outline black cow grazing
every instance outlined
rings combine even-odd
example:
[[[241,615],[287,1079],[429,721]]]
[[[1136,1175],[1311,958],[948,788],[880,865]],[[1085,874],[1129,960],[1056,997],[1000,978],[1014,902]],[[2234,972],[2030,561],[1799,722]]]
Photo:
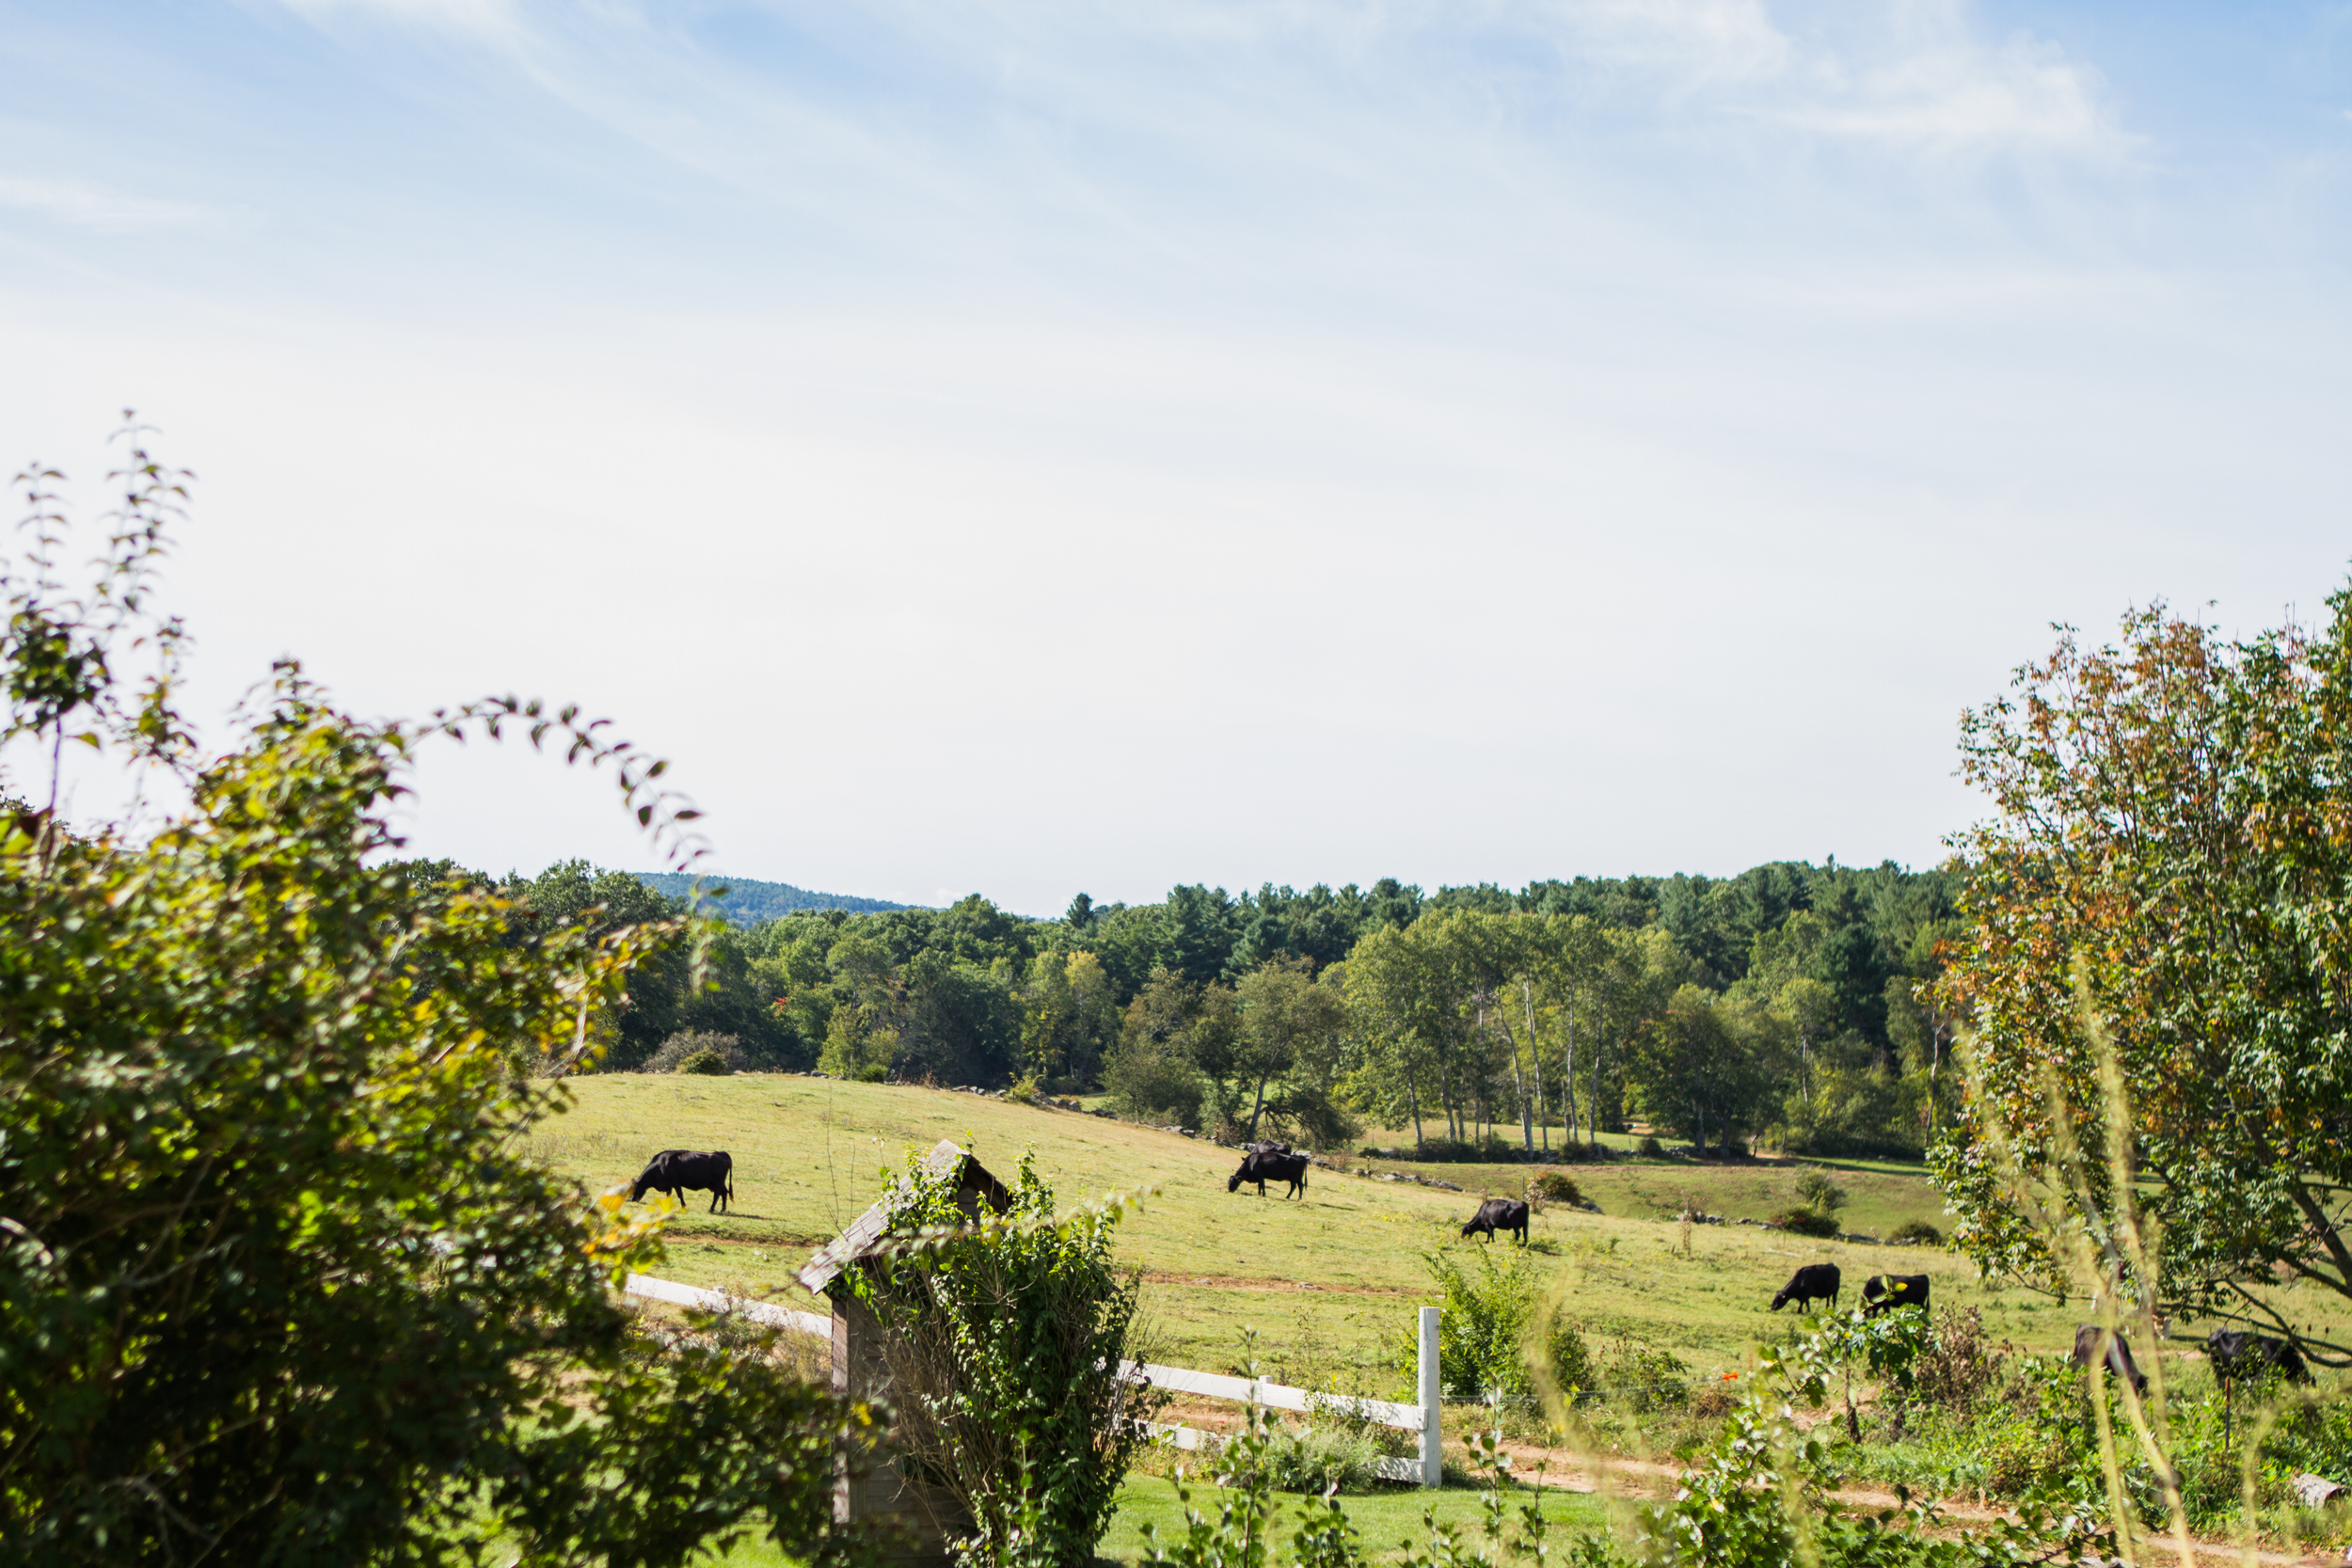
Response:
[[[1491,1198],[1484,1201],[1474,1217],[1461,1227],[1461,1236],[1468,1237],[1483,1231],[1491,1243],[1497,1230],[1515,1231],[1521,1245],[1527,1244],[1531,1212],[1529,1204],[1518,1199]]]
[[[2297,1348],[2290,1341],[2244,1331],[2217,1330],[2209,1335],[2205,1347],[2215,1373],[2227,1384],[2242,1377],[2259,1377],[2274,1370],[2296,1383],[2310,1383],[2312,1378]]]
[[[718,1212],[732,1203],[732,1158],[725,1151],[701,1152],[673,1149],[658,1152],[631,1186],[630,1202],[640,1201],[648,1190],[669,1194],[682,1205],[685,1190],[707,1190],[713,1195],[708,1212]]]
[[[1930,1298],[1930,1277],[1924,1275],[1883,1275],[1870,1277],[1863,1288],[1863,1312],[1867,1319],[1896,1308],[1916,1306],[1924,1312],[1928,1309]]]
[[[2107,1369],[2129,1382],[2137,1392],[2145,1393],[2148,1380],[2137,1367],[2128,1343],[2118,1334],[2109,1338],[2106,1360]],[[2077,1327],[2072,1354],[2074,1361],[2085,1368],[2090,1368],[2099,1358],[2099,1343],[2105,1332],[2096,1324],[2084,1324]]]
[[[1817,1263],[1800,1267],[1772,1301],[1770,1309],[1776,1312],[1791,1301],[1797,1302],[1802,1312],[1815,1300],[1827,1299],[1835,1306],[1841,1288],[1841,1274],[1835,1263]]]
[[[1229,1180],[1229,1193],[1236,1191],[1244,1182],[1256,1182],[1261,1197],[1265,1196],[1265,1185],[1270,1180],[1282,1180],[1291,1184],[1284,1196],[1303,1196],[1311,1157],[1305,1154],[1259,1152],[1254,1150],[1246,1156],[1239,1169]]]

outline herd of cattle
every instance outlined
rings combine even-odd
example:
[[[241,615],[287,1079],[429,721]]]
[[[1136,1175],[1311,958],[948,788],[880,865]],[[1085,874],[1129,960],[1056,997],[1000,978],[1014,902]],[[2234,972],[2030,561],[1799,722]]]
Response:
[[[682,1204],[685,1191],[709,1191],[709,1212],[725,1212],[734,1196],[731,1157],[724,1151],[701,1152],[671,1149],[656,1153],[630,1188],[630,1202],[642,1201],[647,1191],[665,1193]],[[2297,1347],[2286,1340],[2244,1331],[2217,1329],[2205,1339],[2205,1350],[2216,1373],[2225,1383],[2275,1372],[2299,1384],[2312,1381]],[[1311,1157],[1275,1141],[1253,1144],[1228,1184],[1229,1194],[1253,1182],[1263,1197],[1269,1180],[1288,1183],[1285,1197],[1304,1196]],[[2103,1357],[2109,1370],[2143,1392],[2147,1383],[2124,1340],[2093,1323],[2076,1328],[2072,1359],[2087,1368]],[[1929,1275],[1883,1274],[1871,1276],[1862,1285],[1862,1311],[1867,1320],[1901,1307],[1930,1308]],[[1769,1303],[1774,1313],[1793,1302],[1804,1311],[1815,1301],[1828,1301],[1834,1309],[1841,1292],[1842,1274],[1834,1262],[1802,1265]],[[1498,1231],[1514,1232],[1522,1245],[1528,1243],[1531,1205],[1518,1199],[1488,1198],[1461,1228],[1462,1237],[1483,1234],[1491,1242]]]
[[[2312,1377],[2296,1347],[2289,1341],[2242,1331],[2217,1330],[2206,1339],[2206,1352],[2217,1373],[2225,1383],[2275,1370],[2293,1381],[2308,1383]],[[1311,1156],[1295,1152],[1282,1143],[1263,1142],[1252,1145],[1227,1186],[1230,1193],[1254,1182],[1263,1197],[1269,1180],[1289,1182],[1285,1196],[1303,1196]],[[1894,1309],[1915,1307],[1924,1314],[1930,1307],[1930,1275],[1883,1274],[1867,1278],[1862,1288],[1862,1311],[1867,1320]],[[2094,1324],[2077,1328],[2072,1357],[2086,1368],[2100,1358],[2104,1343],[2106,1366],[2142,1391],[2147,1384],[2125,1341]],[[1772,1299],[1769,1308],[1776,1312],[1793,1301],[1803,1311],[1814,1301],[1829,1301],[1835,1308],[1841,1288],[1841,1272],[1835,1263],[1803,1265]],[[1461,1228],[1462,1237],[1483,1234],[1491,1242],[1498,1231],[1513,1232],[1526,1245],[1532,1208],[1525,1200],[1488,1198]]]
[[[2273,1371],[2299,1384],[2312,1381],[2297,1347],[2286,1340],[2238,1330],[2215,1330],[2205,1340],[2205,1351],[2217,1377],[2227,1384]],[[2082,1324],[2075,1331],[2071,1357],[2087,1369],[2103,1358],[2109,1370],[2130,1382],[2136,1390],[2145,1392],[2147,1382],[2123,1339],[2097,1324]],[[1898,1307],[1916,1306],[1924,1314],[1930,1306],[1930,1278],[1924,1275],[1873,1275],[1862,1286],[1863,1312],[1866,1320]],[[1770,1303],[1773,1312],[1793,1301],[1802,1311],[1814,1300],[1828,1300],[1835,1307],[1841,1287],[1840,1270],[1834,1263],[1802,1265]]]

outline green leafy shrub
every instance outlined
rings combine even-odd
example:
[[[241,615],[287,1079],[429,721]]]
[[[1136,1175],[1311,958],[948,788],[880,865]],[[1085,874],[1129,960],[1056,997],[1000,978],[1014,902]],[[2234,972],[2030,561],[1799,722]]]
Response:
[[[2168,1398],[2171,1463],[2177,1474],[2184,1514],[2198,1530],[2233,1533],[2247,1527],[2274,1536],[2342,1541],[2344,1520],[2303,1517],[2291,1485],[2293,1476],[2306,1471],[2333,1477],[2352,1469],[2352,1404],[2290,1387],[2239,1388],[2235,1402],[2225,1401],[2218,1387],[2191,1381]],[[1954,1412],[1951,1426],[1941,1438],[1945,1485],[1982,1488],[2005,1499],[2040,1497],[2105,1506],[2105,1481],[2081,1369],[2066,1356],[2007,1355],[1978,1398],[1933,1401],[1946,1331],[1965,1314],[1946,1313],[1917,1361],[1915,1397],[1922,1405],[1938,1402]],[[2150,1528],[2163,1528],[2169,1516],[2159,1480],[2140,1451],[2119,1431],[2125,1506]],[[2249,1445],[2253,1446],[2253,1513],[2247,1513],[2245,1489]],[[2118,1388],[2109,1373],[2110,1399]]]
[[[973,1517],[976,1533],[962,1544],[966,1561],[996,1568],[1060,1568],[1087,1564],[1116,1504],[1117,1490],[1144,1434],[1142,1423],[1165,1397],[1118,1373],[1121,1361],[1152,1358],[1135,1334],[1140,1275],[1117,1268],[1111,1257],[1117,1209],[1054,1217],[1052,1193],[1025,1154],[1005,1212],[987,1229],[970,1230],[952,1177],[914,1164],[894,1209],[893,1230],[945,1236],[914,1251],[879,1258],[844,1272],[830,1289],[852,1292],[881,1323],[883,1365],[898,1413],[893,1441],[915,1472],[950,1492]]]
[[[1104,1080],[1112,1110],[1124,1119],[1160,1126],[1200,1128],[1208,1086],[1181,1040],[1140,1035],[1122,1042],[1105,1061]]]
[[[1594,1386],[1596,1380],[1588,1349],[1573,1320],[1543,1299],[1541,1276],[1522,1248],[1478,1247],[1475,1270],[1465,1269],[1448,1253],[1428,1253],[1423,1258],[1442,1293],[1439,1337],[1440,1380],[1448,1395],[1458,1397],[1498,1396],[1509,1400],[1532,1399],[1539,1392],[1535,1370],[1539,1365],[1560,1391]],[[1399,1340],[1398,1365],[1408,1380],[1418,1363],[1418,1341],[1409,1330]]]
[[[1799,1174],[1794,1183],[1795,1193],[1804,1207],[1823,1215],[1834,1215],[1848,1205],[1851,1196],[1825,1169],[1809,1167]]]
[[[1426,1138],[1409,1145],[1389,1148],[1367,1146],[1358,1149],[1360,1157],[1399,1162],[1444,1164],[1502,1164],[1519,1161],[1524,1151],[1518,1147],[1490,1133],[1483,1143],[1443,1138]]]
[[[2005,1373],[2013,1347],[1991,1342],[1985,1333],[1979,1308],[1973,1307],[1960,1309],[1945,1308],[1937,1312],[1914,1366],[1914,1399],[1960,1416],[1972,1412],[1990,1399]]]
[[[1843,1479],[1827,1446],[1791,1420],[1789,1405],[1824,1406],[1830,1383],[1854,1351],[1847,1331],[1835,1325],[1784,1352],[1767,1349],[1759,1357],[1758,1381],[1781,1386],[1768,1396],[1760,1386],[1732,1411],[1708,1458],[1685,1473],[1672,1501],[1636,1510],[1630,1551],[1595,1544],[1585,1562],[1643,1563],[1648,1568],[1962,1568],[1965,1565],[2019,1565],[2106,1559],[2113,1546],[2096,1508],[2058,1510],[2028,1503],[2015,1521],[2000,1520],[1979,1530],[1952,1532],[1927,1504],[1899,1490],[1900,1507],[1883,1511],[1854,1511],[1834,1500],[1831,1492]]]
[[[1541,1170],[1531,1176],[1526,1186],[1529,1198],[1575,1206],[1583,1201],[1581,1188],[1574,1179],[1565,1172],[1554,1170]]]
[[[703,1049],[694,1052],[681,1059],[675,1069],[677,1074],[723,1076],[732,1074],[735,1069],[724,1055],[716,1050]]]
[[[1909,1220],[1899,1225],[1891,1231],[1887,1239],[1893,1244],[1941,1246],[1944,1240],[1942,1232],[1934,1225],[1919,1220]]]
[[[1847,1328],[1834,1328],[1761,1357],[1756,1386],[1731,1409],[1710,1451],[1684,1473],[1671,1501],[1636,1507],[1625,1541],[1591,1531],[1554,1548],[1535,1510],[1522,1507],[1515,1522],[1506,1500],[1512,1485],[1498,1432],[1474,1433],[1470,1442],[1471,1463],[1488,1481],[1482,1519],[1474,1535],[1425,1513],[1422,1541],[1403,1544],[1406,1568],[1496,1568],[1506,1562],[1593,1568],[2013,1568],[2064,1561],[2113,1560],[2114,1544],[2098,1509],[2027,1502],[2013,1519],[1959,1531],[1905,1491],[1893,1510],[1849,1510],[1831,1496],[1844,1479],[1828,1446],[1793,1420],[1790,1406],[1823,1407],[1830,1381],[1868,1346]],[[1185,1522],[1182,1535],[1168,1541],[1146,1526],[1147,1561],[1171,1568],[1260,1568],[1282,1560],[1306,1568],[1362,1568],[1367,1556],[1335,1495],[1310,1508],[1282,1556],[1272,1534],[1275,1465],[1263,1451],[1282,1440],[1264,1412],[1253,1406],[1246,1432],[1218,1451],[1213,1475],[1228,1491],[1215,1515],[1199,1506],[1180,1475],[1177,1489]]]
[[[754,1064],[738,1036],[711,1031],[678,1031],[666,1037],[637,1069],[654,1073],[733,1071],[746,1070]],[[721,1069],[699,1067],[690,1069],[684,1065],[689,1059],[710,1053],[721,1058]]]
[[[1671,1412],[1684,1408],[1690,1397],[1691,1369],[1674,1354],[1630,1337],[1620,1337],[1605,1345],[1598,1361],[1597,1381],[1603,1399],[1637,1413]]]
[[[1779,1228],[1798,1234],[1820,1238],[1833,1238],[1840,1233],[1839,1224],[1834,1216],[1812,1209],[1798,1209],[1782,1212],[1770,1222]]]
[[[2029,1425],[2010,1424],[1999,1429],[1985,1449],[1985,1474],[1988,1490],[2009,1498],[2048,1492],[2055,1482],[2080,1473],[2089,1455],[2070,1434]]]
[[[1636,1146],[1636,1153],[1644,1157],[1656,1158],[1664,1158],[1666,1151],[1661,1141],[1655,1135],[1642,1137]]]
[[[1284,1464],[1275,1453],[1289,1440],[1263,1408],[1252,1405],[1242,1433],[1217,1448],[1209,1475],[1224,1492],[1214,1515],[1197,1504],[1182,1470],[1174,1485],[1184,1526],[1175,1539],[1163,1539],[1155,1523],[1144,1524],[1145,1561],[1156,1568],[1266,1568],[1284,1562],[1295,1568],[1369,1568],[1370,1559],[1332,1484],[1323,1488],[1320,1501],[1300,1508],[1300,1524],[1284,1548],[1277,1544],[1275,1491]],[[1423,1544],[1403,1543],[1406,1568],[1497,1568],[1506,1560],[1539,1568],[1555,1560],[1547,1539],[1549,1525],[1534,1500],[1521,1504],[1515,1519],[1506,1500],[1517,1488],[1498,1432],[1473,1433],[1469,1441],[1470,1462],[1487,1481],[1477,1540],[1466,1540],[1462,1528],[1438,1519],[1433,1508],[1422,1513]],[[1623,1561],[1601,1538],[1589,1536],[1572,1544],[1563,1560],[1574,1568],[1613,1568]],[[1395,1560],[1386,1552],[1377,1560]]]
[[[594,1203],[518,1151],[524,1132],[565,1102],[561,1075],[588,1062],[635,966],[691,934],[675,919],[604,931],[541,926],[518,941],[514,907],[477,884],[420,882],[386,858],[401,844],[389,818],[416,749],[430,736],[515,727],[620,771],[626,801],[677,848],[683,811],[650,786],[660,769],[564,712],[497,699],[411,726],[363,721],[340,711],[290,663],[280,665],[231,750],[207,758],[174,713],[180,627],[145,609],[181,481],[135,451],[96,585],[79,596],[57,581],[66,525],[33,476],[33,561],[8,570],[5,744],[89,737],[99,762],[158,767],[187,802],[175,819],[76,835],[46,810],[0,814],[0,1565],[48,1568],[201,1561],[265,1565],[478,1560],[493,1546],[531,1560],[678,1564],[759,1527],[803,1555],[837,1556],[831,1503],[834,1442],[867,1418],[751,1348],[699,1341],[652,1347],[612,1298],[620,1274],[658,1262],[658,1227],[630,1220],[617,1193]]]
[[[858,1082],[886,1082],[898,1060],[901,1033],[875,1017],[880,1009],[845,1002],[834,1006],[825,1024],[825,1037],[816,1066],[827,1077]],[[853,958],[862,956],[851,942],[840,944],[852,950]]]
[[[1312,1495],[1362,1490],[1375,1482],[1382,1449],[1365,1431],[1344,1424],[1318,1421],[1305,1427],[1276,1426],[1270,1429],[1274,1439],[1260,1449],[1236,1454],[1228,1472],[1245,1484],[1262,1479],[1245,1466],[1263,1465],[1263,1482],[1277,1491]]]

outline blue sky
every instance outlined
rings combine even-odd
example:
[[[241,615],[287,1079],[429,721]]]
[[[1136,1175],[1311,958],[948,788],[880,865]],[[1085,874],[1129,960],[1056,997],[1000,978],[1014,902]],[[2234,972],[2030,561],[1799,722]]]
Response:
[[[94,479],[116,411],[134,404],[201,482],[174,580],[215,712],[288,651],[362,712],[416,713],[486,689],[577,698],[676,761],[733,872],[925,902],[979,888],[1023,910],[1157,894],[1172,881],[1465,880],[1741,866],[1774,856],[1928,863],[1978,805],[1952,777],[1955,720],[2071,620],[2096,631],[2157,595],[2246,631],[2319,610],[2346,570],[2352,6],[1779,5],[1757,0],[960,6],[389,0],[0,4],[10,90],[0,118],[0,427],[12,451]],[[646,860],[602,790],[541,761],[470,752],[425,765],[416,846],[493,867]]]

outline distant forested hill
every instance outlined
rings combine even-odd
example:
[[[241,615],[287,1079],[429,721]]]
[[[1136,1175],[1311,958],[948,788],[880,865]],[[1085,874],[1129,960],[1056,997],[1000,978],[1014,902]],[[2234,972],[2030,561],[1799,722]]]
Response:
[[[1726,879],[1679,874],[1423,888],[1400,881],[1245,891],[1181,884],[1152,903],[1098,905],[1080,893],[1060,918],[1024,917],[975,894],[935,910],[713,876],[734,927],[710,945],[705,982],[691,984],[682,949],[649,959],[612,1020],[608,1069],[640,1067],[682,1032],[733,1036],[744,1064],[859,1079],[1111,1090],[1127,1115],[1246,1139],[1268,1131],[1339,1148],[1361,1126],[1405,1129],[1441,1158],[1506,1146],[1535,1156],[1641,1123],[1723,1154],[1757,1143],[1817,1155],[1919,1154],[1958,1115],[1961,1079],[1951,1053],[1963,1018],[1937,981],[1972,929],[1961,903],[1967,867],[1860,866],[1769,862]],[[422,889],[461,882],[507,899],[520,931],[585,919],[596,933],[667,913],[690,879],[611,871],[576,860],[503,880],[436,862],[406,867]]]
[[[812,892],[788,884],[706,874],[700,879],[706,889],[726,888],[727,894],[716,906],[734,926],[747,926],[792,912],[838,909],[852,913],[874,913],[904,911],[911,906],[873,898]],[[673,873],[637,873],[639,879],[665,896],[685,896],[697,879],[691,875]]]

